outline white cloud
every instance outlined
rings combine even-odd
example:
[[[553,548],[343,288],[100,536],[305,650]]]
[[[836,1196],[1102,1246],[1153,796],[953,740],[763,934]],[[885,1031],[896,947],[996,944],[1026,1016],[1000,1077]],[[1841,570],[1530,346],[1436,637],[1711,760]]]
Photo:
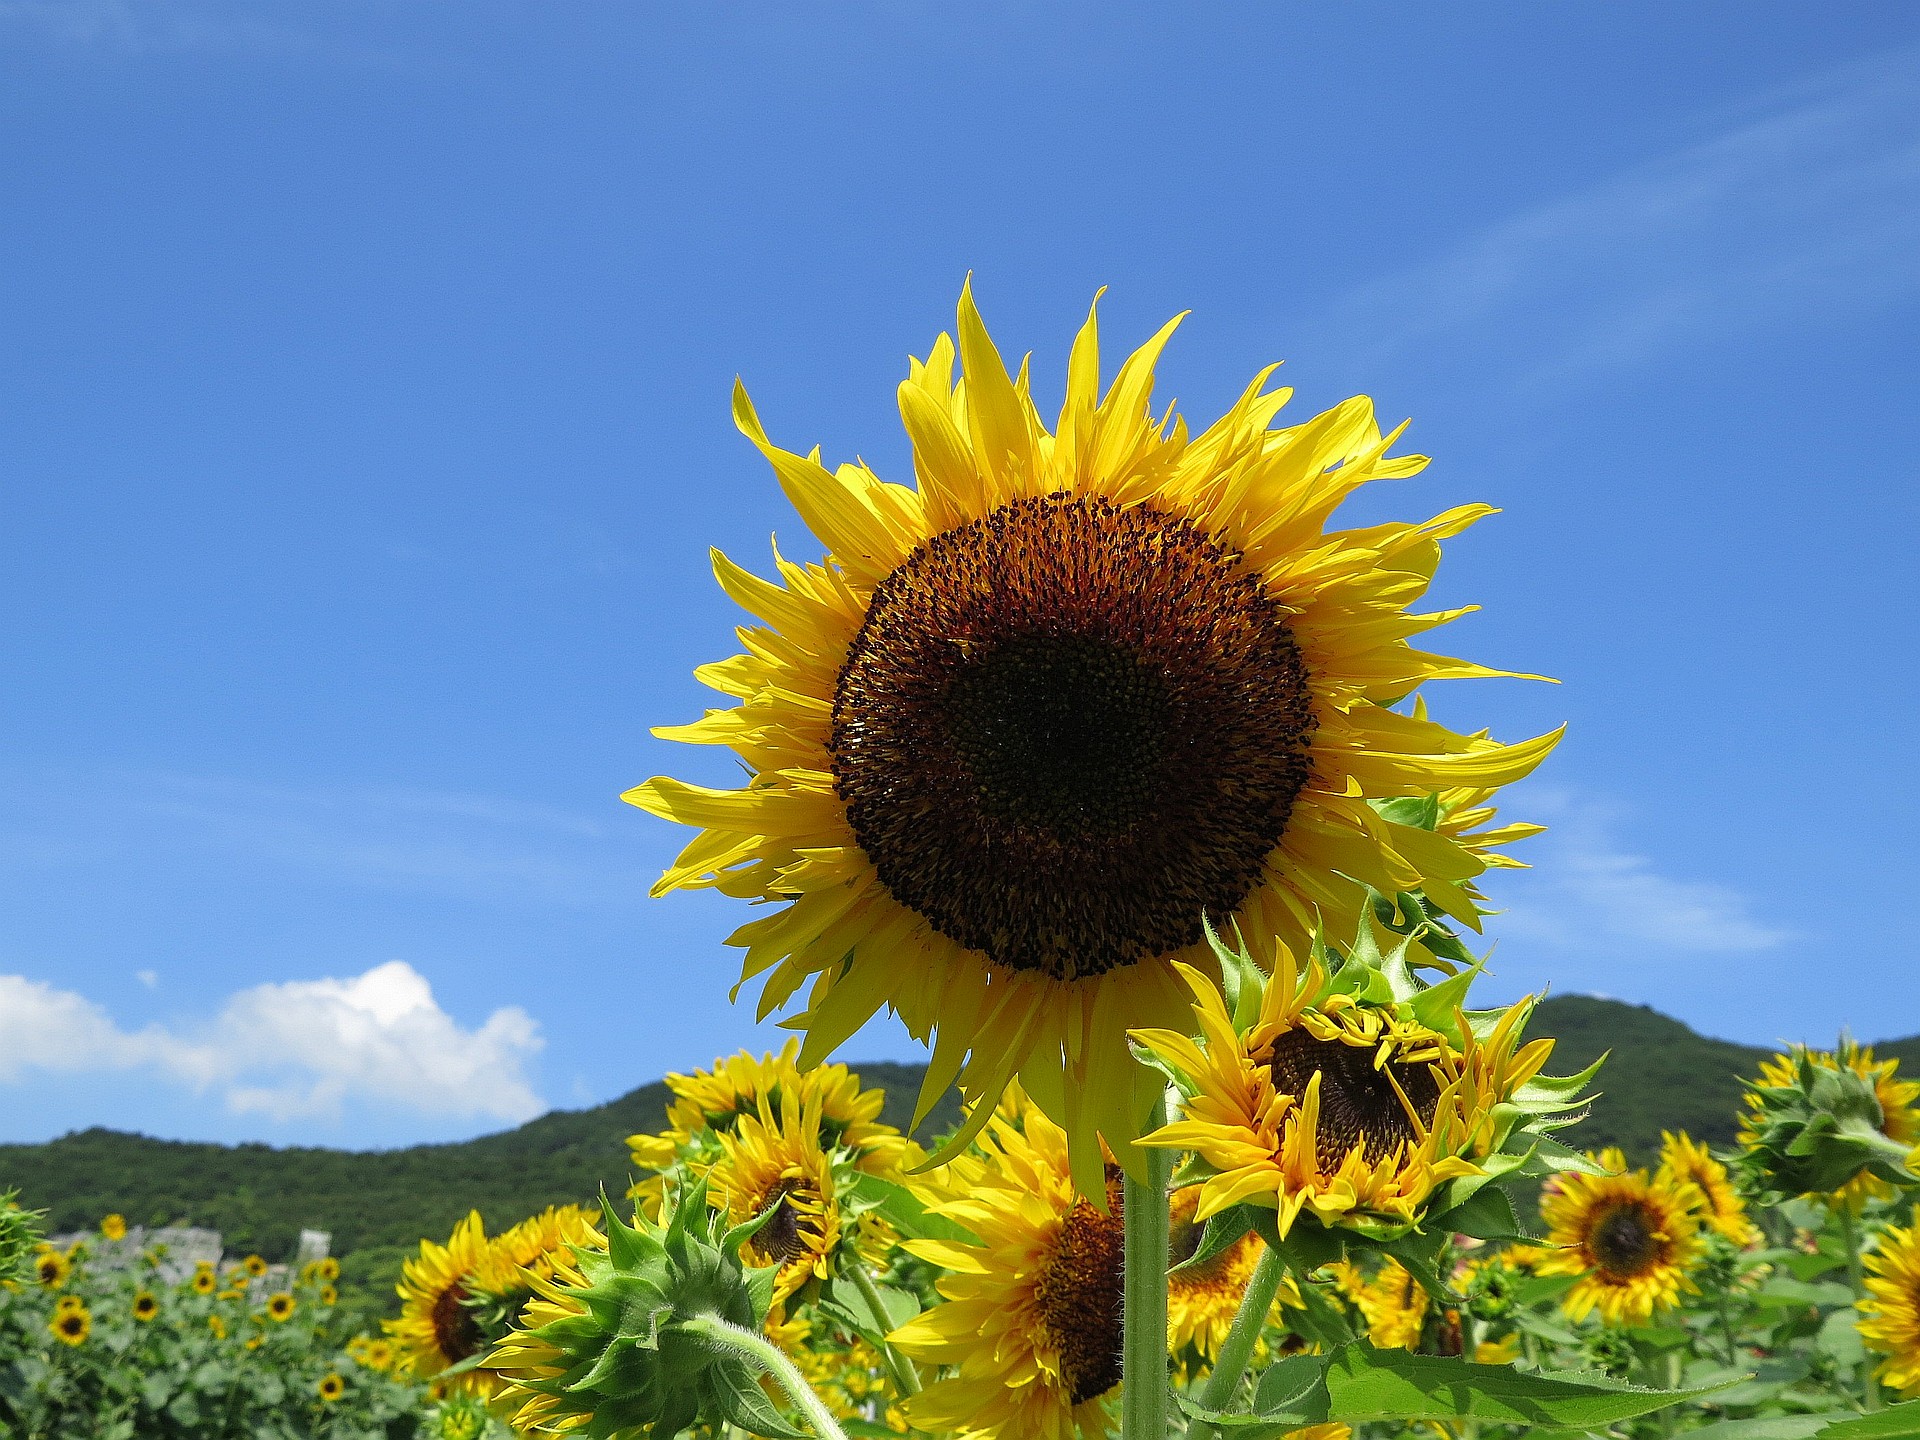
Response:
[[[154,1024],[136,1032],[122,1031],[101,1007],[75,993],[18,975],[0,975],[0,1081],[16,1080],[28,1069],[74,1073],[150,1068],[201,1093],[216,1091],[234,1113],[258,1113],[281,1122],[302,1116],[339,1114],[346,1101],[365,1101],[441,1116],[522,1122],[547,1108],[525,1078],[524,1065],[543,1045],[536,1022],[520,1007],[499,1008],[477,1029],[465,1030],[437,1004],[428,981],[403,961],[389,961],[358,976],[267,984],[239,992],[210,1021],[174,1028]]]
[[[1693,332],[1721,333],[1778,317],[1884,304],[1920,292],[1920,147],[1920,51],[1908,50],[1845,66],[1753,104],[1711,136],[1494,224],[1435,261],[1372,283],[1337,303],[1331,321],[1347,333],[1379,336],[1374,362],[1399,351],[1498,348],[1499,355],[1475,359],[1510,382],[1562,381],[1612,365],[1631,364]]]
[[[1520,847],[1529,872],[1499,872],[1492,882],[1505,912],[1489,925],[1491,931],[1524,943],[1560,948],[1652,949],[1666,954],[1725,955],[1773,950],[1793,938],[1793,932],[1757,920],[1740,890],[1717,881],[1661,875],[1648,857],[1622,847],[1613,834],[1617,820],[1604,806],[1557,791],[1530,791],[1524,809],[1533,817],[1552,821],[1547,835]]]
[[[157,972],[151,969],[143,969],[136,972],[136,977],[145,988],[152,990],[158,988],[159,978]]]

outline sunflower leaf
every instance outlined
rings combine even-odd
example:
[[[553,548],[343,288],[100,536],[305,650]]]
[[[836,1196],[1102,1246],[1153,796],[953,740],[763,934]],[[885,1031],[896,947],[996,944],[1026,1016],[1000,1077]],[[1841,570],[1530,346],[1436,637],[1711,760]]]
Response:
[[[1206,1221],[1201,1237],[1192,1255],[1169,1270],[1170,1277],[1186,1271],[1197,1269],[1237,1242],[1255,1227],[1256,1217],[1254,1206],[1238,1205],[1215,1214]]]
[[[1909,1401],[1869,1415],[1846,1418],[1817,1432],[1821,1440],[1907,1440],[1920,1435],[1920,1401]]]

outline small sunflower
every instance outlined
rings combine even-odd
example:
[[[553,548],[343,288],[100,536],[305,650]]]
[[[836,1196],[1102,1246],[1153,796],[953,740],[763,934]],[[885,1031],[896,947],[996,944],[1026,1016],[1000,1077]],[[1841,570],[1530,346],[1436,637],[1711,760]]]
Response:
[[[664,1077],[675,1097],[667,1111],[668,1128],[660,1134],[633,1134],[626,1142],[637,1166],[664,1171],[703,1134],[724,1134],[744,1115],[756,1114],[763,1096],[777,1110],[782,1095],[791,1094],[803,1104],[817,1097],[822,1129],[820,1144],[826,1149],[845,1148],[860,1169],[879,1173],[899,1167],[909,1144],[897,1130],[878,1121],[886,1098],[883,1090],[861,1088],[860,1077],[843,1064],[821,1065],[804,1072],[798,1066],[799,1040],[789,1040],[779,1053],[767,1052],[757,1058],[747,1051],[715,1060],[712,1069]]]
[[[333,1285],[327,1284],[320,1287],[318,1293],[318,1299],[320,1304],[327,1307],[333,1307],[338,1301],[338,1292]]]
[[[260,1335],[255,1335],[248,1338],[244,1343],[244,1347],[248,1352],[259,1350],[265,1343],[264,1337]]]
[[[270,1320],[276,1323],[284,1323],[292,1317],[296,1308],[296,1300],[292,1294],[285,1292],[276,1292],[269,1297],[266,1307],[266,1312]]]
[[[1411,640],[1464,612],[1411,613],[1438,566],[1439,544],[1492,511],[1465,505],[1425,522],[1330,531],[1331,514],[1366,483],[1417,474],[1425,457],[1391,457],[1367,399],[1353,399],[1299,426],[1269,428],[1289,396],[1261,374],[1220,421],[1198,434],[1149,408],[1154,368],[1173,322],[1127,360],[1103,394],[1094,316],[1073,343],[1061,420],[1049,434],[1033,402],[1026,366],[1010,376],[967,290],[959,301],[957,346],[943,335],[898,391],[918,487],[886,483],[860,463],[833,469],[771,443],[741,388],[734,415],[828,553],[820,564],[776,560],[779,581],[763,581],[715,553],[719,585],[761,623],[738,631],[747,653],[695,673],[738,704],[659,735],[732,748],[750,772],[742,789],[714,789],[656,777],[624,798],[699,832],[654,890],[709,886],[781,907],[737,931],[744,980],[763,975],[762,1016],[806,990],[802,1066],[822,1060],[884,1005],[934,1050],[915,1120],[957,1079],[981,1124],[1014,1074],[1071,1135],[1083,1187],[1097,1193],[1104,1159],[1095,1135],[1130,1146],[1156,1084],[1128,1053],[1127,1029],[1179,1021],[1186,1008],[1174,961],[1207,964],[1202,917],[1303,950],[1317,925],[1351,934],[1374,892],[1419,892],[1474,927],[1486,845],[1399,821],[1381,807],[1458,790],[1489,791],[1530,773],[1558,734],[1505,747],[1397,709],[1428,680],[1506,674],[1415,648]],[[1413,963],[1438,963],[1417,941]]]
[[[257,1254],[249,1254],[241,1263],[240,1267],[248,1277],[258,1278],[266,1274],[269,1267],[266,1261]]]
[[[1198,1250],[1205,1226],[1196,1216],[1200,1193],[1198,1187],[1188,1186],[1175,1191],[1171,1196],[1170,1271],[1168,1282],[1169,1342],[1173,1352],[1192,1346],[1203,1359],[1211,1359],[1229,1332],[1258,1261],[1261,1247],[1257,1236],[1249,1233],[1199,1265],[1180,1269]]]
[[[1915,1151],[1917,1159],[1909,1161],[1909,1169],[1920,1163],[1920,1081],[1898,1078],[1899,1059],[1877,1060],[1872,1049],[1843,1037],[1836,1052],[1804,1051],[1772,1056],[1762,1062],[1758,1078],[1748,1089],[1749,1112],[1742,1116],[1739,1142],[1750,1150],[1756,1144],[1765,1121],[1764,1091],[1790,1089],[1797,1084],[1797,1061],[1802,1057],[1818,1068],[1850,1071],[1870,1084],[1881,1111],[1879,1130],[1888,1139]],[[1895,1193],[1893,1186],[1863,1169],[1833,1193],[1834,1200],[1857,1209],[1869,1198],[1888,1199]]]
[[[216,1339],[223,1339],[227,1337],[228,1329],[225,1319],[218,1312],[207,1316],[208,1328]]]
[[[820,1144],[820,1096],[799,1104],[784,1100],[777,1120],[763,1097],[757,1115],[741,1117],[733,1128],[719,1137],[724,1156],[707,1174],[709,1202],[727,1215],[729,1225],[739,1225],[777,1206],[777,1213],[747,1242],[746,1252],[759,1265],[778,1265],[772,1301],[777,1309],[814,1279],[828,1279],[841,1238],[841,1207],[832,1159]]]
[[[330,1371],[321,1379],[316,1388],[316,1392],[323,1403],[331,1404],[341,1400],[345,1390],[345,1383],[341,1375]]]
[[[1378,1269],[1370,1276],[1352,1262],[1340,1261],[1325,1268],[1336,1290],[1359,1312],[1370,1342],[1378,1348],[1417,1349],[1429,1307],[1429,1296],[1406,1268],[1390,1257],[1383,1257]]]
[[[191,1287],[195,1293],[203,1295],[213,1294],[217,1288],[218,1282],[214,1267],[206,1262],[199,1262],[196,1266],[190,1282]]]
[[[59,1250],[49,1247],[41,1250],[34,1260],[34,1271],[36,1280],[45,1289],[59,1289],[72,1274],[72,1263],[68,1256]]]
[[[487,1338],[469,1302],[471,1277],[488,1257],[489,1245],[477,1210],[457,1223],[446,1245],[423,1240],[419,1255],[405,1262],[398,1292],[404,1303],[398,1320],[382,1321],[413,1373],[427,1379],[483,1350]],[[454,1381],[458,1388],[490,1388],[492,1377],[471,1370]]]
[[[1905,1399],[1920,1397],[1920,1206],[1916,1206],[1909,1226],[1889,1226],[1880,1235],[1873,1249],[1864,1254],[1866,1296],[1859,1303],[1861,1338],[1869,1349],[1884,1357],[1873,1374]]]
[[[1695,1186],[1704,1202],[1701,1217],[1707,1226],[1736,1245],[1744,1247],[1757,1244],[1762,1237],[1758,1228],[1748,1217],[1745,1204],[1731,1182],[1726,1167],[1712,1156],[1708,1149],[1683,1133],[1663,1132],[1659,1164],[1660,1173]]]
[[[338,1281],[340,1274],[340,1268],[338,1260],[330,1256],[322,1258],[313,1264],[316,1276],[320,1281],[331,1284]]]
[[[1566,1314],[1578,1321],[1596,1309],[1614,1326],[1642,1323],[1697,1288],[1688,1273],[1701,1254],[1696,1214],[1705,1207],[1695,1186],[1668,1173],[1650,1178],[1645,1169],[1627,1173],[1622,1152],[1610,1148],[1597,1158],[1606,1175],[1566,1174],[1541,1200],[1541,1216],[1549,1228],[1548,1244],[1555,1247],[1534,1267],[1540,1275],[1576,1275],[1581,1277],[1561,1301]]]
[[[100,1230],[102,1235],[106,1240],[116,1242],[124,1239],[127,1233],[127,1225],[123,1216],[116,1212],[105,1217],[101,1223]]]
[[[135,1322],[146,1323],[151,1321],[158,1315],[160,1307],[158,1299],[153,1293],[143,1290],[136,1295],[132,1308],[132,1314]]]
[[[48,1326],[49,1331],[62,1343],[74,1347],[84,1344],[91,1332],[91,1314],[83,1304],[57,1308]]]
[[[1117,1170],[1109,1167],[1105,1210],[1076,1194],[1064,1131],[1012,1088],[978,1139],[979,1151],[908,1183],[930,1210],[967,1228],[978,1243],[912,1239],[904,1248],[946,1271],[935,1284],[947,1303],[934,1306],[893,1333],[892,1340],[909,1353],[956,1370],[907,1402],[907,1414],[917,1428],[991,1440],[1089,1440],[1104,1434],[1120,1375],[1123,1227]]]
[[[1550,1039],[1519,1044],[1532,1001],[1521,1002],[1478,1029],[1444,1004],[1452,991],[1415,992],[1407,999],[1387,998],[1385,976],[1357,953],[1333,969],[1318,945],[1303,968],[1285,946],[1278,949],[1269,972],[1217,941],[1216,956],[1235,998],[1230,1002],[1208,974],[1183,965],[1201,1041],[1174,1030],[1136,1030],[1134,1038],[1168,1067],[1185,1097],[1181,1116],[1140,1143],[1193,1152],[1189,1173],[1206,1173],[1195,1214],[1203,1220],[1243,1201],[1275,1210],[1282,1237],[1303,1213],[1387,1239],[1412,1229],[1438,1187],[1456,1178],[1485,1175],[1480,1162],[1507,1143],[1516,1128],[1568,1107],[1575,1081],[1532,1083],[1552,1050]]]
[[[78,1295],[69,1293],[58,1297],[55,1308],[56,1312],[87,1308],[85,1300]]]

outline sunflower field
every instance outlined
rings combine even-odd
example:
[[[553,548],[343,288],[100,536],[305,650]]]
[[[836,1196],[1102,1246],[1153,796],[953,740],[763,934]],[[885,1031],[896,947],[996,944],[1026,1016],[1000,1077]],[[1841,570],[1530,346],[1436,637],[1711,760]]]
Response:
[[[674,1077],[666,1130],[630,1137],[631,1188],[487,1234],[477,1212],[411,1258],[382,1336],[338,1334],[324,1272],[265,1295],[245,1267],[161,1287],[140,1270],[90,1277],[84,1251],[33,1245],[31,1216],[10,1217],[0,1318],[0,1430],[10,1435],[493,1435],[800,1440],[919,1434],[974,1440],[1459,1440],[1537,1430],[1647,1440],[1891,1440],[1920,1433],[1920,1086],[1854,1044],[1778,1055],[1748,1088],[1737,1148],[1719,1154],[1675,1133],[1648,1167],[1581,1146],[1577,1126],[1602,1066],[1553,1075],[1553,1041],[1526,1035],[1537,1001],[1477,1006],[1484,876],[1539,827],[1499,817],[1492,800],[1549,756],[1559,732],[1508,743],[1438,722],[1421,693],[1428,681],[1522,676],[1420,647],[1463,610],[1417,611],[1448,539],[1491,512],[1469,503],[1422,521],[1338,529],[1334,512],[1361,487],[1418,473],[1362,397],[1287,427],[1269,368],[1204,429],[1150,403],[1171,321],[1103,384],[1096,316],[1072,340],[1059,419],[1042,420],[1026,363],[1006,367],[967,290],[956,321],[898,387],[914,484],[774,444],[742,388],[733,414],[825,551],[817,562],[775,557],[776,581],[714,554],[719,585],[750,614],[738,654],[697,672],[731,704],[660,735],[729,750],[744,774],[734,789],[654,777],[625,798],[695,832],[655,890],[708,887],[757,907],[732,938],[766,1015],[801,1033],[784,1050]],[[883,1010],[931,1050],[914,1124],[957,1087],[965,1118],[931,1150],[880,1120],[883,1096],[829,1057]]]

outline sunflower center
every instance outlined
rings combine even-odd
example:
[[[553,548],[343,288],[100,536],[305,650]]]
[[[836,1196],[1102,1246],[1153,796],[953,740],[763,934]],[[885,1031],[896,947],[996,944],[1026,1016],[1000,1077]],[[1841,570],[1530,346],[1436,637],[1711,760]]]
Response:
[[[1591,1227],[1587,1244],[1599,1268],[1615,1276],[1630,1278],[1644,1272],[1660,1257],[1662,1242],[1658,1227],[1642,1206],[1629,1202],[1610,1207],[1597,1216]]]
[[[891,894],[953,940],[1009,967],[1067,979],[1095,975],[1198,942],[1203,914],[1230,916],[1256,884],[1306,780],[1313,722],[1306,670],[1282,610],[1260,579],[1191,522],[1151,509],[1082,496],[1018,500],[926,541],[878,587],[837,681],[830,748],[837,786],[856,837]]]
[[[457,1282],[444,1289],[434,1301],[430,1318],[437,1347],[449,1363],[457,1363],[478,1352],[485,1342],[485,1336],[466,1302],[467,1292],[463,1284]]]
[[[1035,1287],[1035,1301],[1046,1341],[1058,1357],[1062,1380],[1072,1404],[1076,1405],[1108,1393],[1121,1380],[1123,1227],[1118,1200],[1110,1194],[1111,1213],[1103,1214],[1085,1199],[1078,1199],[1061,1223]]]
[[[1391,1062],[1376,1068],[1373,1047],[1349,1046],[1337,1040],[1321,1040],[1299,1029],[1277,1037],[1268,1063],[1276,1092],[1303,1098],[1314,1073],[1320,1074],[1319,1109],[1316,1136],[1316,1164],[1323,1173],[1335,1172],[1357,1145],[1370,1165],[1380,1163],[1405,1145],[1416,1145],[1420,1136],[1395,1086],[1396,1081],[1423,1125],[1432,1124],[1441,1090],[1427,1064]]]
[[[784,1266],[806,1254],[809,1247],[809,1233],[802,1232],[803,1216],[788,1197],[797,1187],[790,1181],[781,1181],[756,1208],[756,1214],[771,1206],[775,1207],[773,1215],[754,1235],[751,1242],[752,1248],[768,1263]]]

